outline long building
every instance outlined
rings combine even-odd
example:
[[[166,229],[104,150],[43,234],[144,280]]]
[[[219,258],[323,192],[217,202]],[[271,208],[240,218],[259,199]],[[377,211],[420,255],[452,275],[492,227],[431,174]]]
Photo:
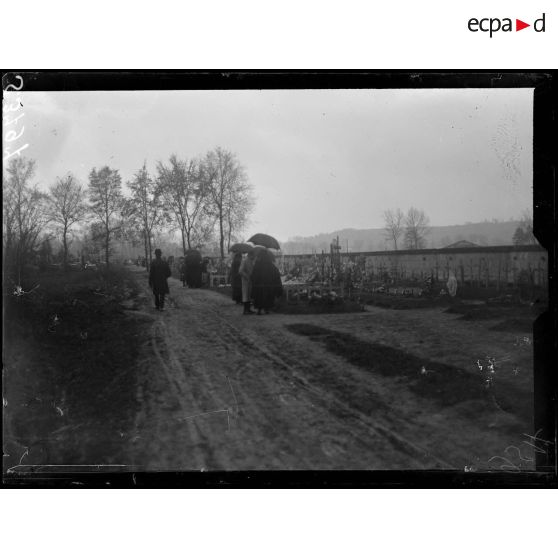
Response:
[[[452,270],[460,284],[502,287],[511,286],[526,282],[545,288],[547,286],[548,262],[546,250],[538,245],[526,245],[522,246],[452,247],[437,249],[409,250],[339,253],[340,267],[353,266],[364,272],[367,280],[374,281],[389,279],[393,280],[424,279],[431,277],[436,280],[446,281]],[[284,272],[298,267],[305,273],[314,270],[331,269],[332,263],[331,254],[283,255],[278,261]]]

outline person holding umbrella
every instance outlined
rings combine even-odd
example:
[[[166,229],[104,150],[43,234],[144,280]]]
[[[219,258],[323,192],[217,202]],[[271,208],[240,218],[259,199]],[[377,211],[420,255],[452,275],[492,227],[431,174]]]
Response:
[[[235,303],[238,304],[242,303],[242,277],[239,272],[240,267],[242,262],[242,252],[235,252],[232,262],[230,273],[230,281],[232,288],[232,298]]]
[[[281,296],[283,291],[279,271],[273,262],[273,255],[267,248],[257,252],[256,260],[252,272],[252,285],[254,302],[254,306],[257,310],[258,315],[261,315],[262,310],[267,314],[274,305],[276,298]]]
[[[163,261],[161,257],[162,253],[160,249],[155,249],[155,259],[151,264],[149,275],[149,286],[152,288],[154,296],[156,309],[162,311],[164,310],[164,303],[165,295],[169,293],[169,289],[167,280],[171,275],[171,271],[167,262]]]
[[[202,281],[202,260],[200,252],[195,249],[189,249],[185,254],[185,275],[186,283],[189,288],[197,288],[201,287]]]
[[[242,291],[242,301],[244,305],[244,309],[243,314],[245,315],[255,313],[250,309],[251,291],[251,277],[254,265],[254,252],[249,252],[240,265],[239,269],[239,273],[241,277]]]

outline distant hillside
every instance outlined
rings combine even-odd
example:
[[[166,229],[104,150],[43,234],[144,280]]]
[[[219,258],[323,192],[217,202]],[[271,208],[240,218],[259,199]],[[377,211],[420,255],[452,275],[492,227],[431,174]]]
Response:
[[[386,233],[384,229],[344,229],[308,237],[295,237],[283,243],[282,247],[284,254],[299,254],[325,251],[329,252],[329,246],[334,238],[339,237],[339,241],[343,251],[348,250],[352,252],[367,251],[381,251],[393,248],[393,244],[386,240]],[[468,223],[463,225],[443,226],[431,226],[426,244],[426,248],[441,248],[462,240],[466,240],[482,246],[511,245],[514,232],[520,223],[516,220],[506,222],[492,222]],[[398,247],[403,248],[403,238],[399,239]]]

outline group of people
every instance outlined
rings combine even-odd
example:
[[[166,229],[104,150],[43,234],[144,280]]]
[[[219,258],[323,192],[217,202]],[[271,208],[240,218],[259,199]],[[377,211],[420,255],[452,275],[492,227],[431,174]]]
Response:
[[[282,285],[279,271],[273,262],[273,255],[266,250],[256,252],[250,252],[243,258],[241,253],[236,253],[233,259],[231,270],[232,299],[238,304],[243,304],[243,311],[245,315],[255,313],[251,308],[252,304],[259,316],[263,312],[267,314],[274,305],[276,299],[282,295]]]
[[[182,281],[183,287],[195,288],[199,288],[208,284],[208,269],[209,261],[206,257],[202,260],[200,256],[192,255],[187,255],[184,258],[179,267],[180,275],[180,280]]]
[[[232,263],[231,272],[232,298],[238,304],[243,304],[243,311],[244,315],[256,313],[251,309],[252,305],[257,310],[257,314],[268,313],[275,303],[275,299],[281,296],[283,291],[280,273],[273,261],[273,255],[266,250],[256,252],[249,252],[244,259],[241,253],[235,253]],[[155,258],[151,264],[149,274],[149,285],[153,291],[156,310],[164,311],[165,297],[169,292],[167,279],[171,276],[171,270],[168,262],[162,259],[162,253],[160,249],[155,249]],[[186,258],[180,269],[183,285],[187,284],[191,287],[201,286],[204,262],[200,260],[200,265],[188,266]]]

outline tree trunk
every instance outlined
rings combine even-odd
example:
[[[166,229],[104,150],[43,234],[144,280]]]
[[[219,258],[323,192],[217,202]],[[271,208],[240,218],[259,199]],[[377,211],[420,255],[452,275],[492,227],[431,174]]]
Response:
[[[63,257],[63,266],[64,270],[67,270],[67,259],[68,254],[67,239],[67,229],[68,228],[64,227],[63,234],[63,248],[64,252]]]
[[[223,218],[221,214],[219,218],[220,238],[220,247],[221,259],[224,259],[224,237],[223,222]]]
[[[148,271],[150,267],[149,251],[148,244],[148,234],[146,230],[144,230],[144,241],[145,261],[145,266]]]
[[[187,252],[186,246],[186,242],[185,233],[184,229],[181,229],[182,238],[183,250],[183,255],[186,256],[186,250]]]
[[[229,253],[231,244],[232,230],[232,225],[229,217],[229,220],[227,230],[227,253]]]
[[[148,231],[147,236],[147,237],[148,259],[147,257],[146,261],[149,265],[149,269],[151,267],[152,259],[152,250],[151,233],[149,232]]]
[[[106,229],[105,244],[105,259],[106,267],[108,270],[109,264],[109,250],[110,236],[110,232],[108,228]]]

